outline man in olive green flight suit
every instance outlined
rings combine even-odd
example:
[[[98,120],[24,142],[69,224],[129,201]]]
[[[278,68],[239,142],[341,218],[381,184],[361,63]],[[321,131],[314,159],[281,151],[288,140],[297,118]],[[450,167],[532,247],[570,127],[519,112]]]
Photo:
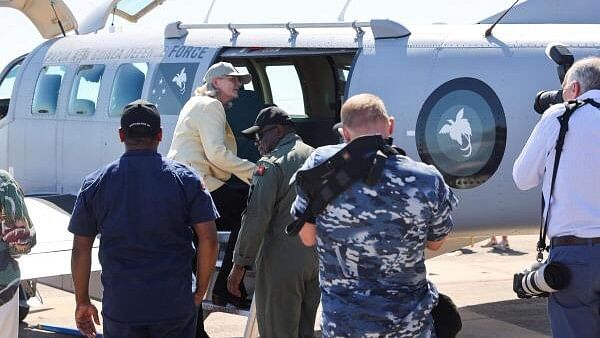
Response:
[[[318,284],[318,263],[315,249],[303,246],[298,236],[287,236],[284,231],[285,227],[293,221],[289,211],[296,196],[295,190],[288,182],[314,149],[303,143],[300,137],[295,134],[293,123],[287,113],[278,107],[273,106],[261,110],[253,126],[241,132],[247,135],[255,137],[255,142],[262,156],[254,173],[247,209],[242,219],[242,226],[234,251],[234,266],[228,278],[228,290],[235,295],[239,293],[239,285],[247,268],[256,262],[256,279],[255,296],[258,326],[261,337],[272,338],[284,338],[313,337],[315,317],[320,298],[320,292]]]

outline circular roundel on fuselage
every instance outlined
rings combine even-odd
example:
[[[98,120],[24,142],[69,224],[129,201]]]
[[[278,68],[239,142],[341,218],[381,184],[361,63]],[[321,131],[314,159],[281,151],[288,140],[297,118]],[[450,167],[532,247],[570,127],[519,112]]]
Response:
[[[486,83],[474,78],[458,78],[447,82],[436,89],[427,99],[422,108],[418,117],[415,133],[418,153],[423,161],[438,168],[449,185],[455,188],[466,189],[477,187],[487,181],[496,171],[503,157],[506,143],[506,120],[501,103],[494,91]]]

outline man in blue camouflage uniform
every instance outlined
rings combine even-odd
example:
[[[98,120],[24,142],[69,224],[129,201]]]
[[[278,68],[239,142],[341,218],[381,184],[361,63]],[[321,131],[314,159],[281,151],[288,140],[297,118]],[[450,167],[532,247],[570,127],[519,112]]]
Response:
[[[438,250],[453,226],[450,213],[457,201],[440,174],[435,168],[400,155],[391,155],[386,162],[382,176],[373,187],[359,180],[332,201],[323,212],[316,216],[315,224],[306,222],[299,234],[304,244],[310,246],[317,244],[323,307],[322,329],[323,337],[435,337],[431,312],[438,300],[438,293],[434,285],[427,281],[424,254],[426,248]],[[382,100],[373,95],[363,94],[350,98],[341,109],[344,139],[350,141],[357,137],[378,134],[385,138],[392,135],[394,121],[386,112]],[[307,170],[320,164],[343,148],[342,144],[318,148],[299,170]],[[299,218],[307,207],[306,194],[300,188],[291,212]]]

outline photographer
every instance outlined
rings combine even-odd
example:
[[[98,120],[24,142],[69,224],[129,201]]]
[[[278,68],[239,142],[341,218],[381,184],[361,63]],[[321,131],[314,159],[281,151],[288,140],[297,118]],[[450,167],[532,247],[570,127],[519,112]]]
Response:
[[[600,101],[600,57],[591,57],[576,62],[568,71],[563,82],[563,97],[565,101],[577,100],[581,102],[570,117],[558,167],[555,171],[556,146],[560,128],[560,122],[567,106],[559,103],[547,109],[533,131],[524,148],[514,164],[513,177],[518,188],[524,190],[531,189],[541,183],[545,204],[544,215],[547,215],[548,233],[550,240],[550,262],[559,262],[567,266],[571,275],[570,282],[565,289],[549,294],[548,309],[554,337],[600,337],[600,196],[600,152],[598,148],[600,141],[600,110],[596,107]],[[555,173],[554,188],[552,192],[552,174]]]

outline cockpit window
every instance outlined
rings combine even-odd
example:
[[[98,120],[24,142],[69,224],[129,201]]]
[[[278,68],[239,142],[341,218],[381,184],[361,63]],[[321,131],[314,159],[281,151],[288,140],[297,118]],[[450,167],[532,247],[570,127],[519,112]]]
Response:
[[[89,116],[94,115],[97,105],[100,88],[101,79],[102,79],[105,67],[104,65],[81,65],[78,70],[73,85],[69,103],[68,115]]]
[[[11,69],[7,72],[3,79],[0,80],[0,120],[4,118],[7,114],[11,96],[13,89],[15,81],[21,69],[22,60],[17,63],[13,65]]]
[[[21,70],[22,63],[20,62],[12,67],[12,68],[2,80],[0,84],[0,99],[10,99],[16,78]]]
[[[65,74],[66,68],[65,66],[44,66],[39,75],[36,84],[32,106],[32,114],[43,114],[52,115],[56,114],[57,103],[60,87]]]
[[[112,89],[109,107],[109,116],[120,116],[124,107],[131,102],[141,98],[143,86],[148,72],[148,65],[145,63],[130,63],[120,65],[117,71]]]
[[[198,67],[198,63],[165,63],[159,65],[157,71],[153,77],[151,89],[149,96],[149,101],[155,104],[159,109],[161,115],[178,115],[185,102],[189,99],[194,88],[192,88],[196,72]]]

